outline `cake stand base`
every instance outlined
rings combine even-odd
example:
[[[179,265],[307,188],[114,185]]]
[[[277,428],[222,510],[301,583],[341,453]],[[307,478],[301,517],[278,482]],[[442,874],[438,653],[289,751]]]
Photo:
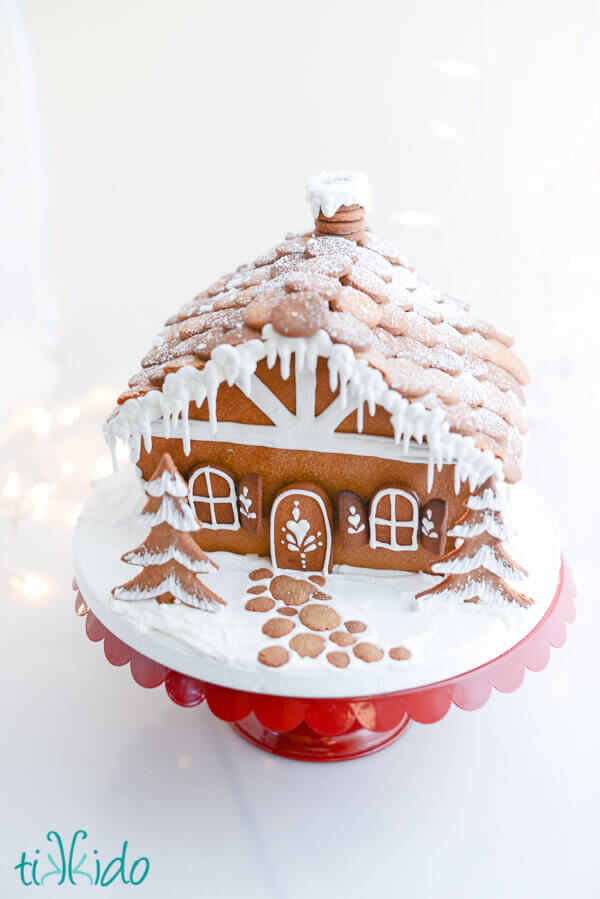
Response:
[[[320,734],[314,731],[304,722],[292,730],[282,733],[266,729],[252,714],[242,721],[232,725],[235,731],[246,740],[262,750],[284,757],[302,761],[331,762],[357,759],[374,753],[385,748],[398,739],[408,727],[411,718],[406,714],[397,726],[386,732],[375,732],[364,729],[358,722],[346,733],[331,736]]]

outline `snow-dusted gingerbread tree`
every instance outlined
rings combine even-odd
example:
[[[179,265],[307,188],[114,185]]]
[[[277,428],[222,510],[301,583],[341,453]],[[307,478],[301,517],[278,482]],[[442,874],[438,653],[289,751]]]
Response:
[[[189,503],[187,486],[169,454],[165,452],[145,489],[148,500],[138,519],[150,527],[150,534],[139,546],[123,555],[122,560],[130,564],[142,566],[142,571],[131,580],[111,591],[116,598],[122,600],[156,599],[160,603],[178,602],[204,611],[214,611],[226,602],[201,582],[198,575],[216,571],[217,567],[199,547],[191,534],[202,527]]]
[[[503,601],[514,602],[522,606],[529,606],[534,601],[512,588],[506,581],[521,581],[527,576],[526,571],[513,560],[501,544],[509,538],[502,511],[502,505],[491,480],[467,500],[467,512],[448,533],[448,537],[458,538],[458,545],[431,567],[432,573],[446,575],[441,582],[417,595],[417,599],[425,597],[451,598],[465,602],[483,602],[496,604]]]

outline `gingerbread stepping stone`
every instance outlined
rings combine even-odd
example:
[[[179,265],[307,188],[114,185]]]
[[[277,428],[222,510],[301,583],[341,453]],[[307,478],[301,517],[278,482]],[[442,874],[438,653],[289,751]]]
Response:
[[[278,614],[286,616],[294,616],[298,614],[298,610],[296,608],[288,606],[284,606],[277,609]]]
[[[392,659],[397,660],[405,660],[410,659],[412,655],[411,651],[404,647],[395,647],[389,650],[389,655]]]
[[[307,627],[315,631],[333,630],[339,626],[341,622],[341,616],[330,606],[312,604],[312,603],[300,609],[299,617],[302,623]]]
[[[328,594],[322,591],[316,590],[313,594],[312,599],[322,601],[329,601],[333,598]]]
[[[260,594],[266,591],[268,586],[264,585],[256,585],[258,586],[253,586],[247,589],[247,593],[250,594]]]
[[[327,654],[326,658],[332,665],[338,668],[344,668],[348,666],[350,659],[347,653],[342,651],[334,651]]]
[[[285,648],[280,646],[271,646],[259,651],[258,656],[258,661],[264,665],[270,667],[280,667],[286,663],[289,659],[289,654]]]
[[[326,578],[323,576],[318,574],[314,574],[309,576],[309,580],[316,584],[320,586],[324,586],[326,582]]]
[[[336,631],[331,633],[329,637],[330,641],[340,646],[351,646],[356,642],[356,638],[352,635],[348,633],[341,631]]]
[[[262,596],[251,599],[245,605],[246,610],[253,612],[267,612],[273,609],[275,606],[274,600],[267,596]]]
[[[378,661],[382,659],[384,655],[383,651],[374,644],[367,642],[363,642],[356,645],[353,650],[355,656],[365,662],[369,663]]]
[[[287,635],[294,629],[295,623],[285,618],[275,618],[267,621],[262,628],[262,632],[266,635],[274,639],[277,639]]]
[[[351,620],[344,623],[346,628],[349,633],[359,633],[364,632],[367,628],[366,624],[358,620]]]
[[[325,642],[323,638],[316,634],[304,633],[306,634],[298,634],[290,640],[289,647],[301,657],[305,657],[316,658],[323,650],[325,646]]]
[[[272,571],[267,568],[258,568],[249,573],[249,578],[252,580],[261,580],[268,579],[272,577]]]
[[[297,579],[287,575],[279,575],[272,580],[270,586],[271,593],[275,599],[280,600],[287,605],[296,606],[306,603],[311,597],[316,589],[314,585],[305,580]]]

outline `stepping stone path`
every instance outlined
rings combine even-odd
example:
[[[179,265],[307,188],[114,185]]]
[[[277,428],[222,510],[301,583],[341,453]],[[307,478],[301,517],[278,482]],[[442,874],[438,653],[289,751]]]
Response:
[[[263,614],[275,611],[277,616],[268,618],[262,625],[261,630],[265,636],[274,640],[289,639],[288,648],[303,659],[317,658],[325,651],[329,643],[341,648],[328,651],[325,657],[332,666],[342,670],[352,664],[353,657],[367,663],[374,663],[384,658],[384,650],[375,644],[367,641],[357,642],[357,635],[367,631],[367,624],[359,620],[349,620],[342,623],[342,615],[334,608],[332,596],[325,592],[326,578],[318,574],[310,575],[308,579],[286,575],[274,575],[270,568],[262,567],[250,572],[249,577],[252,582],[260,582],[248,587],[247,593],[253,595],[245,604],[246,611]],[[258,652],[258,661],[268,667],[280,667],[290,660],[290,652],[282,644],[270,644]],[[392,660],[402,661],[411,658],[411,651],[398,645],[388,651]],[[351,653],[343,649],[351,649]]]

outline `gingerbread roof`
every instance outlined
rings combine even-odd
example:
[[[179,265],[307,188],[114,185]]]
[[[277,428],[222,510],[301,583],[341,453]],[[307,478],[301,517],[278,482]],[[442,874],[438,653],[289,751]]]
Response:
[[[273,341],[277,353],[287,342],[294,353],[302,342],[320,344],[320,354],[330,357],[341,346],[346,360],[352,357],[364,374],[366,366],[379,377],[371,381],[369,401],[373,401],[373,384],[377,384],[375,399],[395,414],[392,394],[399,395],[420,413],[422,424],[410,436],[432,443],[445,434],[464,438],[465,443],[452,442],[452,453],[463,457],[473,449],[499,462],[507,481],[518,481],[526,427],[523,388],[529,378],[525,367],[513,350],[511,338],[471,312],[468,305],[439,291],[420,279],[394,249],[364,227],[362,209],[356,205],[345,205],[327,219],[321,210],[315,229],[304,234],[289,234],[280,244],[211,285],[169,318],[151,350],[143,357],[141,370],[129,380],[129,389],[120,396],[113,433],[128,439],[145,400],[146,419],[164,415],[166,403],[155,396],[157,391],[165,392],[165,382],[187,369],[204,370],[218,348],[240,348]],[[396,438],[406,440],[406,427]],[[481,478],[489,475],[491,470],[480,470]]]

